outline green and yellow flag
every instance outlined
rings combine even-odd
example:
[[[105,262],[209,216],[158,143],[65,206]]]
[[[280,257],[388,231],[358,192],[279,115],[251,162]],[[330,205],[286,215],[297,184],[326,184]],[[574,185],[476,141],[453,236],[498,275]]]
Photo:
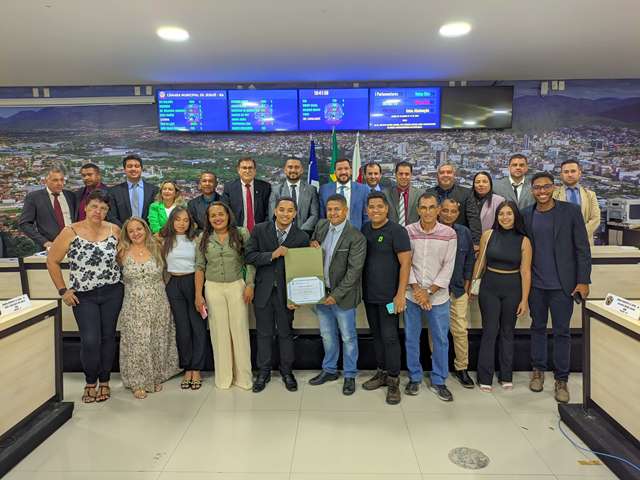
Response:
[[[335,167],[336,163],[339,157],[339,150],[338,146],[336,132],[334,127],[332,133],[332,140],[331,161],[330,165],[329,174],[331,181],[336,182]]]

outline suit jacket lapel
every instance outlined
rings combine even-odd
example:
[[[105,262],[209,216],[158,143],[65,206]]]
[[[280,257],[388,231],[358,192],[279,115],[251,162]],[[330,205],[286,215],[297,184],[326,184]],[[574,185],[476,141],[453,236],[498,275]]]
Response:
[[[588,210],[590,207],[590,203],[587,192],[586,191],[584,187],[580,186],[579,188],[581,204],[580,206],[582,215],[584,219],[588,218],[590,212]]]
[[[558,209],[560,208],[557,202],[552,210],[553,223],[554,233],[554,239],[556,239],[559,233],[561,226],[561,222],[557,220],[559,220]]]
[[[48,192],[46,188],[45,189],[41,191],[43,192],[42,196],[43,200],[44,201],[49,212],[50,218],[55,219],[55,214],[51,200]]]

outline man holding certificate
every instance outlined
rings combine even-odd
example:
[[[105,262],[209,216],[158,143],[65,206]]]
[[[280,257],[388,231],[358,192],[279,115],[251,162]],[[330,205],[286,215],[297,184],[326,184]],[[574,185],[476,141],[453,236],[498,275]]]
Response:
[[[335,194],[328,197],[326,204],[326,219],[321,219],[316,226],[310,246],[323,249],[324,280],[326,296],[324,301],[316,306],[323,346],[325,351],[321,373],[310,380],[310,385],[320,385],[328,381],[337,380],[339,376],[337,365],[340,349],[340,338],[343,345],[343,364],[344,374],[343,395],[352,395],[355,391],[355,378],[357,374],[358,342],[356,327],[356,307],[360,303],[362,294],[361,285],[361,277],[366,254],[366,240],[360,231],[350,224],[347,218],[349,211],[346,199],[341,195]]]
[[[251,234],[245,253],[246,262],[256,267],[254,302],[257,334],[257,364],[259,371],[253,385],[253,392],[257,393],[262,391],[270,380],[271,374],[272,343],[275,328],[279,339],[280,361],[280,370],[283,380],[288,391],[297,391],[297,382],[293,374],[294,350],[292,327],[295,306],[287,306],[287,295],[284,257],[289,248],[309,247],[309,236],[294,224],[297,208],[294,199],[290,197],[282,197],[277,200],[274,213],[276,221],[269,221],[256,225]]]

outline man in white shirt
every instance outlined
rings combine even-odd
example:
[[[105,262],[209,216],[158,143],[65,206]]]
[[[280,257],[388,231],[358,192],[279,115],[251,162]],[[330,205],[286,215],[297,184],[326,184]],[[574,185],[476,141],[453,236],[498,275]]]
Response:
[[[382,174],[381,165],[375,162],[370,162],[365,165],[364,174],[365,172],[365,181],[371,192],[376,191],[382,191],[380,184],[382,178]]]

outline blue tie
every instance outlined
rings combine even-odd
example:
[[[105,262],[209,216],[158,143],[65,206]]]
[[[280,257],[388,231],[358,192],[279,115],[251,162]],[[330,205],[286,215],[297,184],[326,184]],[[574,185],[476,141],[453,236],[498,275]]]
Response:
[[[339,194],[343,196],[345,196],[345,187],[346,186],[342,185],[341,184]]]
[[[569,196],[569,201],[579,206],[580,206],[580,199],[578,193],[578,189],[574,187],[570,188],[568,188]]]

